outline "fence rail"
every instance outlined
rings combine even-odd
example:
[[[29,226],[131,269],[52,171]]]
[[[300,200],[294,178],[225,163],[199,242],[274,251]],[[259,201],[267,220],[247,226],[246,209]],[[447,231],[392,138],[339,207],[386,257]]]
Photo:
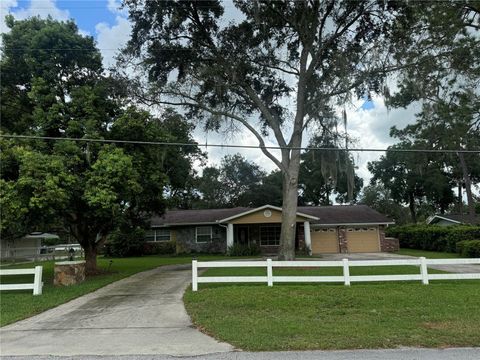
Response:
[[[441,280],[480,279],[480,273],[464,273],[428,274],[428,265],[480,265],[480,258],[470,259],[428,259],[421,257],[416,259],[382,260],[358,260],[350,261],[346,259],[338,261],[274,261],[270,259],[263,261],[220,261],[204,262],[192,261],[192,290],[197,292],[199,283],[265,283],[269,286],[273,286],[273,283],[298,282],[334,282],[343,283],[348,286],[353,282],[402,281],[420,281],[427,286],[430,280]],[[344,275],[338,276],[273,276],[274,267],[280,268],[305,267],[319,268],[326,267],[341,267]],[[266,267],[266,276],[213,276],[199,277],[198,268],[234,268],[236,267]],[[375,275],[350,275],[350,267],[405,266],[419,266],[419,274]]]
[[[36,266],[35,268],[27,269],[0,269],[0,276],[13,275],[23,275],[34,274],[34,283],[7,284],[0,284],[0,291],[9,290],[33,290],[33,295],[41,295],[43,286],[42,277],[42,266]]]

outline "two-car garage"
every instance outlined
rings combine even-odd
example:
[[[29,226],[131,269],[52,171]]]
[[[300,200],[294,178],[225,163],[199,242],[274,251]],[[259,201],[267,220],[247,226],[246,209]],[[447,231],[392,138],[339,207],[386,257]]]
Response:
[[[343,233],[346,240],[347,249],[348,253],[380,252],[380,244],[379,229],[377,226],[361,227],[352,227],[339,228],[335,227],[312,227],[311,234],[312,254],[317,254],[340,253],[339,231]]]

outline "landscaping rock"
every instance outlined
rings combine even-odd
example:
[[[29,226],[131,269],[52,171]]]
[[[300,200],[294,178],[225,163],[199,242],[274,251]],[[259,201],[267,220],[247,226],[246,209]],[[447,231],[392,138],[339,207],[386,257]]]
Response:
[[[83,282],[85,279],[85,261],[67,261],[55,263],[54,270],[54,286],[68,286],[77,284]]]

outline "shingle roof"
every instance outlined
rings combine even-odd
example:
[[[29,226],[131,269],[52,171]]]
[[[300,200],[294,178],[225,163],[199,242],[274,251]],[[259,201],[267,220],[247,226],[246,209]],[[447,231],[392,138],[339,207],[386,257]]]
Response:
[[[239,214],[246,211],[250,210],[250,208],[242,207],[235,207],[237,208],[214,209],[185,210],[168,210],[162,217],[156,216],[152,218],[151,223],[152,226],[183,224],[191,224],[214,223],[221,219]]]
[[[333,206],[304,206],[298,207],[298,212],[314,216],[319,218],[319,220],[311,220],[312,224],[334,225],[335,224],[370,224],[393,223],[392,220],[376,211],[365,205],[337,205]],[[151,219],[151,225],[156,226],[198,224],[215,223],[220,220],[251,210],[253,208],[240,207],[235,208],[217,209],[185,210],[173,210],[167,211],[162,217],[156,216]]]
[[[316,221],[311,221],[312,224],[323,224],[327,225],[340,224],[370,224],[393,223],[393,220],[371,208],[366,205],[338,205],[334,206],[322,206],[316,207],[312,206],[302,207],[298,207],[298,211],[318,217],[320,219]]]

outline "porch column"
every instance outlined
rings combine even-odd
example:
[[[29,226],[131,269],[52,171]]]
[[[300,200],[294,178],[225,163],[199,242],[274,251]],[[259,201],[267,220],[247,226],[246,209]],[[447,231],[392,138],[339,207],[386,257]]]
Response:
[[[234,237],[233,224],[232,223],[228,223],[227,228],[227,250],[232,246],[233,246],[234,241]]]
[[[310,223],[309,221],[305,221],[304,224],[304,233],[305,245],[308,249],[310,256],[312,253],[311,238],[310,227]]]

